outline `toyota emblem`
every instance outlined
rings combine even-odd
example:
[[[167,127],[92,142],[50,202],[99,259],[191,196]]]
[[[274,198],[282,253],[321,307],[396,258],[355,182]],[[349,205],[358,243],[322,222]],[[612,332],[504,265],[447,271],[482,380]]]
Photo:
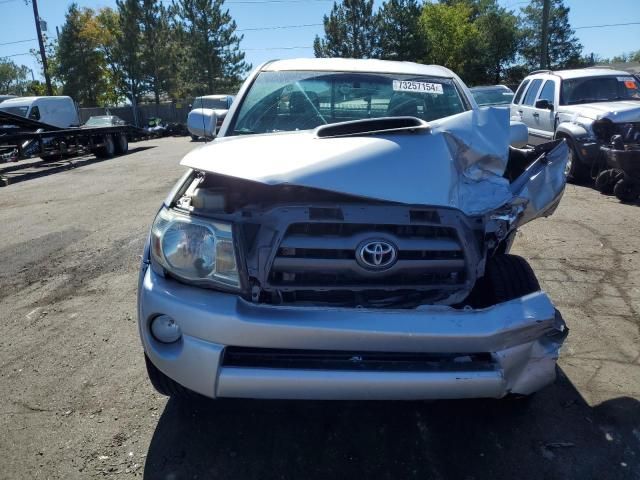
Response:
[[[397,248],[389,242],[382,240],[367,240],[358,247],[356,258],[359,264],[365,268],[376,270],[384,270],[389,268],[394,264],[397,259]]]

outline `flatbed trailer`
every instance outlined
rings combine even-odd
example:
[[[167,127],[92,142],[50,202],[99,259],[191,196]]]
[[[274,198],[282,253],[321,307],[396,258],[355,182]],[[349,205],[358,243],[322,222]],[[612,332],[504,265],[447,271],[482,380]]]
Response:
[[[128,142],[145,138],[149,135],[142,129],[128,125],[96,127],[83,127],[63,128],[57,127],[21,117],[7,112],[0,111],[0,163],[14,162],[35,157],[39,157],[45,160],[57,160],[92,153],[101,158],[108,158],[117,154],[124,154],[128,149]]]

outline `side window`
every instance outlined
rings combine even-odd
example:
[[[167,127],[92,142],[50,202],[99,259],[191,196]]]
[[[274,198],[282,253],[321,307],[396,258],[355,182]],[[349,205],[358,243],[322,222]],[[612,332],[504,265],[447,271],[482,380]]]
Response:
[[[29,119],[38,120],[42,117],[40,117],[39,109],[37,106],[33,106],[30,111],[28,117]]]
[[[542,79],[536,79],[532,81],[530,86],[524,98],[523,103],[524,105],[528,105],[532,106],[533,104],[541,84],[542,84]]]
[[[517,90],[514,98],[513,101],[514,104],[518,104],[520,101],[523,94],[526,89],[527,85],[529,84],[530,80],[529,81],[528,79],[523,81],[520,85]]]
[[[540,100],[547,100],[552,106],[554,103],[555,82],[552,80],[547,80],[544,85],[542,89],[538,98]]]

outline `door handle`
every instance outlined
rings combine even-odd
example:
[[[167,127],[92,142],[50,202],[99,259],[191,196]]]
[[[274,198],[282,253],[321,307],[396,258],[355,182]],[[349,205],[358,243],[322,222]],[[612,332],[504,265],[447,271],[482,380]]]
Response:
[[[523,112],[523,110],[521,109],[517,111],[519,112],[518,113],[522,114]]]
[[[535,114],[534,112],[532,116],[536,118],[540,117],[539,116],[539,113],[536,112]]]

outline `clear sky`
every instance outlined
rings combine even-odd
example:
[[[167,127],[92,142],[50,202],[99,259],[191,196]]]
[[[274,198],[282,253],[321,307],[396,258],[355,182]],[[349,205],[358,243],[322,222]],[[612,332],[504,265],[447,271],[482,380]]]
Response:
[[[313,56],[312,44],[315,34],[322,34],[322,17],[330,11],[334,0],[227,0],[225,3],[245,37],[240,46],[246,51],[247,60],[255,66],[267,59],[305,57]],[[565,0],[565,5],[570,7],[570,21],[584,47],[584,54],[594,53],[602,57],[611,57],[620,53],[640,49],[640,25],[619,26],[598,28],[581,28],[595,25],[640,22],[640,0]],[[24,53],[37,46],[32,6],[24,0],[0,0],[0,43],[28,41],[0,46],[0,56],[5,56]],[[38,0],[40,17],[48,23],[48,36],[55,36],[55,27],[63,25],[64,15],[70,0]],[[26,65],[34,70],[36,77],[40,77],[35,59],[30,54],[10,57],[17,63]],[[78,5],[96,8],[107,6],[115,7],[115,0],[77,0]],[[509,0],[500,0],[501,4],[514,10],[526,5],[527,1]],[[251,29],[291,25],[304,25],[297,28],[258,30]],[[377,7],[383,0],[376,0]]]

